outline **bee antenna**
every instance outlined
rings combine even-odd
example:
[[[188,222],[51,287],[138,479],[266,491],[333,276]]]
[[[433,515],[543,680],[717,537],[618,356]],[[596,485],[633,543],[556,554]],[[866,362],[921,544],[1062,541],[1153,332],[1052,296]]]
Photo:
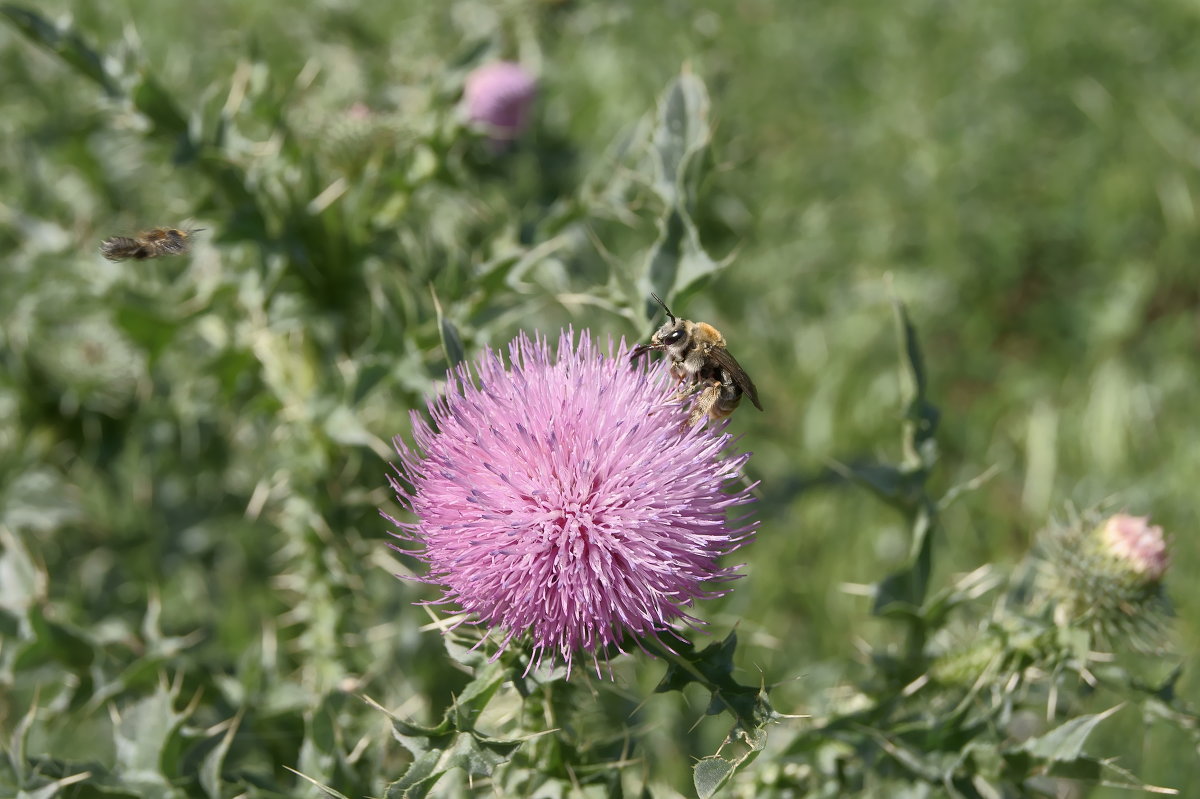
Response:
[[[652,292],[651,297],[660,304],[673,324],[676,322],[676,317],[672,313],[663,300],[657,294]]]

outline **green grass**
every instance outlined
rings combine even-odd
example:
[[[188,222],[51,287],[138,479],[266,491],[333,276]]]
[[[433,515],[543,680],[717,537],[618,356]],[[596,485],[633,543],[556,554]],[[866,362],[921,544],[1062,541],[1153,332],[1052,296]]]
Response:
[[[1200,652],[1200,597],[1186,578],[1200,567],[1192,536],[1200,433],[1193,422],[1197,383],[1200,107],[1195,102],[1200,12],[1188,2],[1104,3],[636,3],[482,2],[347,5],[129,3],[43,5],[47,19],[74,9],[74,29],[131,83],[105,89],[7,26],[0,27],[0,254],[0,526],[24,544],[47,583],[27,590],[54,625],[44,652],[0,647],[0,738],[8,740],[31,704],[48,709],[30,733],[26,754],[59,756],[75,768],[175,755],[122,751],[108,707],[132,741],[149,736],[175,679],[181,705],[199,696],[182,738],[213,741],[188,757],[207,758],[231,718],[242,718],[225,770],[261,796],[302,792],[288,765],[346,792],[379,795],[408,763],[380,716],[355,697],[364,693],[405,716],[432,719],[466,680],[447,669],[441,641],[416,602],[433,592],[391,576],[405,567],[387,551],[386,447],[445,369],[431,287],[473,352],[523,329],[551,333],[567,322],[599,334],[643,338],[648,329],[578,297],[606,297],[610,264],[640,266],[656,234],[654,197],[612,167],[614,153],[684,63],[709,86],[714,127],[710,162],[693,214],[708,251],[732,263],[675,310],[718,325],[759,387],[766,413],[743,408],[732,421],[762,482],[761,529],[738,590],[702,609],[719,637],[738,624],[741,681],[777,683],[775,708],[800,714],[841,679],[861,673],[861,641],[885,649],[895,638],[843,584],[875,583],[903,560],[909,535],[899,514],[827,475],[830,464],[899,457],[902,402],[891,301],[903,299],[923,341],[934,401],[942,408],[940,491],[994,468],[996,475],[946,512],[934,584],[986,562],[1016,564],[1050,517],[1099,504],[1150,514],[1174,536],[1175,652]],[[540,66],[541,90],[533,131],[507,160],[453,141],[455,90],[483,50]],[[1188,789],[1200,779],[1194,740],[1127,707],[1089,739],[1089,753],[1114,757],[1148,783]],[[727,728],[710,722],[690,731],[701,711],[653,695],[642,713],[644,769],[659,789],[690,794],[690,760],[712,752]],[[112,265],[95,252],[103,236],[191,219],[208,230],[189,259]],[[602,692],[591,712],[619,717],[646,699],[663,666],[639,661],[621,670],[624,704]],[[480,280],[480,267],[560,236],[558,246],[507,282]],[[16,641],[20,579],[0,571],[5,641]],[[1184,660],[1180,695],[1200,704],[1196,664],[1178,656],[1143,665],[1151,677]],[[342,176],[346,193],[315,214],[308,203]],[[369,126],[340,119],[355,101],[382,112]]]

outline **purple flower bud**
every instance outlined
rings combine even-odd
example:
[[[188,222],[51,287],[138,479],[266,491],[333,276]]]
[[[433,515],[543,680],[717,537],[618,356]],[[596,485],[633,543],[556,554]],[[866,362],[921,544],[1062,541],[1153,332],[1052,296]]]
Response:
[[[1161,652],[1165,646],[1170,614],[1162,579],[1168,567],[1167,547],[1161,527],[1149,525],[1148,518],[1120,513],[1104,519],[1094,511],[1087,511],[1081,516],[1074,514],[1068,523],[1052,522],[1041,536],[1039,582],[1042,598],[1053,610],[1053,618],[1058,626],[1082,631],[1093,635],[1094,645],[1106,645],[1147,653]]]
[[[1166,541],[1161,526],[1150,526],[1148,516],[1140,517],[1127,514],[1116,514],[1103,522],[1097,532],[1101,542],[1107,552],[1135,573],[1149,581],[1158,581],[1165,573],[1169,564]]]
[[[536,78],[519,64],[511,62],[494,62],[476,68],[466,78],[463,102],[466,115],[470,122],[484,126],[490,139],[496,144],[501,144],[516,138],[526,127],[530,108],[536,93]]]
[[[422,547],[413,553],[429,567],[422,581],[442,587],[438,602],[470,614],[473,622],[497,632],[501,650],[520,635],[532,641],[531,668],[545,657],[571,665],[577,651],[590,653],[599,673],[599,657],[610,643],[619,647],[642,636],[654,638],[677,622],[698,623],[687,611],[694,601],[724,594],[716,585],[736,578],[738,566],[721,566],[719,560],[751,539],[758,523],[747,520],[743,507],[754,500],[741,474],[749,454],[733,454],[723,425],[686,425],[687,407],[669,400],[676,388],[664,368],[629,363],[629,350],[623,342],[616,352],[601,352],[584,332],[576,346],[570,332],[563,332],[554,355],[550,343],[521,336],[510,345],[507,367],[499,355],[488,350],[471,369],[465,363],[449,374],[445,396],[428,402],[432,424],[413,414],[416,452],[397,441],[400,479],[390,479],[400,503],[417,515],[416,523],[397,523],[398,536]]]

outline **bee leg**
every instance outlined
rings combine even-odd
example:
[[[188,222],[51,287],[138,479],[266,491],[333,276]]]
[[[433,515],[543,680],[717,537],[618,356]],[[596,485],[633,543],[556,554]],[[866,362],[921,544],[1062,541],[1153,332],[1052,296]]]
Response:
[[[681,401],[687,398],[695,389],[695,385],[688,383],[686,373],[677,372],[673,368],[672,376],[676,378],[676,383],[677,387],[676,391],[671,397],[669,401],[674,402]]]
[[[677,402],[685,400],[694,394],[702,388],[702,384],[698,382],[686,383],[685,380],[680,380],[680,386],[676,392],[670,397],[669,401],[673,402]]]
[[[712,381],[702,386],[698,383],[696,387],[700,391],[693,403],[688,419],[688,427],[693,426],[703,418],[707,417],[720,398],[722,391],[722,387],[720,381]]]

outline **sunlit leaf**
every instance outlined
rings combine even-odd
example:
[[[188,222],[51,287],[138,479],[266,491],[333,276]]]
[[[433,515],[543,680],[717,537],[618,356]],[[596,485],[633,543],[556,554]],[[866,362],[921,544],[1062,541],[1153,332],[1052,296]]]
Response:
[[[4,546],[0,554],[0,608],[18,613],[22,612],[33,603],[45,597],[48,579],[44,569],[40,568],[24,545],[23,541],[6,525],[0,524],[0,545]]]
[[[1101,713],[1084,715],[1071,719],[1042,735],[1024,741],[1017,749],[1051,761],[1076,761],[1083,756],[1083,746],[1098,725],[1121,709],[1120,704]]]
[[[653,141],[659,169],[655,188],[669,206],[686,207],[686,201],[681,201],[679,194],[683,187],[692,159],[708,145],[711,133],[708,122],[709,102],[707,91],[702,81],[687,70],[670,83],[660,98],[657,122],[653,135]]]
[[[221,789],[224,763],[240,724],[240,718],[236,718],[230,721],[219,743],[209,752],[205,756],[199,768],[198,775],[199,782],[209,799],[223,799],[224,794]]]
[[[724,786],[734,771],[734,763],[717,756],[710,756],[700,760],[693,769],[694,784],[698,795],[704,799],[714,796],[720,788]]]

